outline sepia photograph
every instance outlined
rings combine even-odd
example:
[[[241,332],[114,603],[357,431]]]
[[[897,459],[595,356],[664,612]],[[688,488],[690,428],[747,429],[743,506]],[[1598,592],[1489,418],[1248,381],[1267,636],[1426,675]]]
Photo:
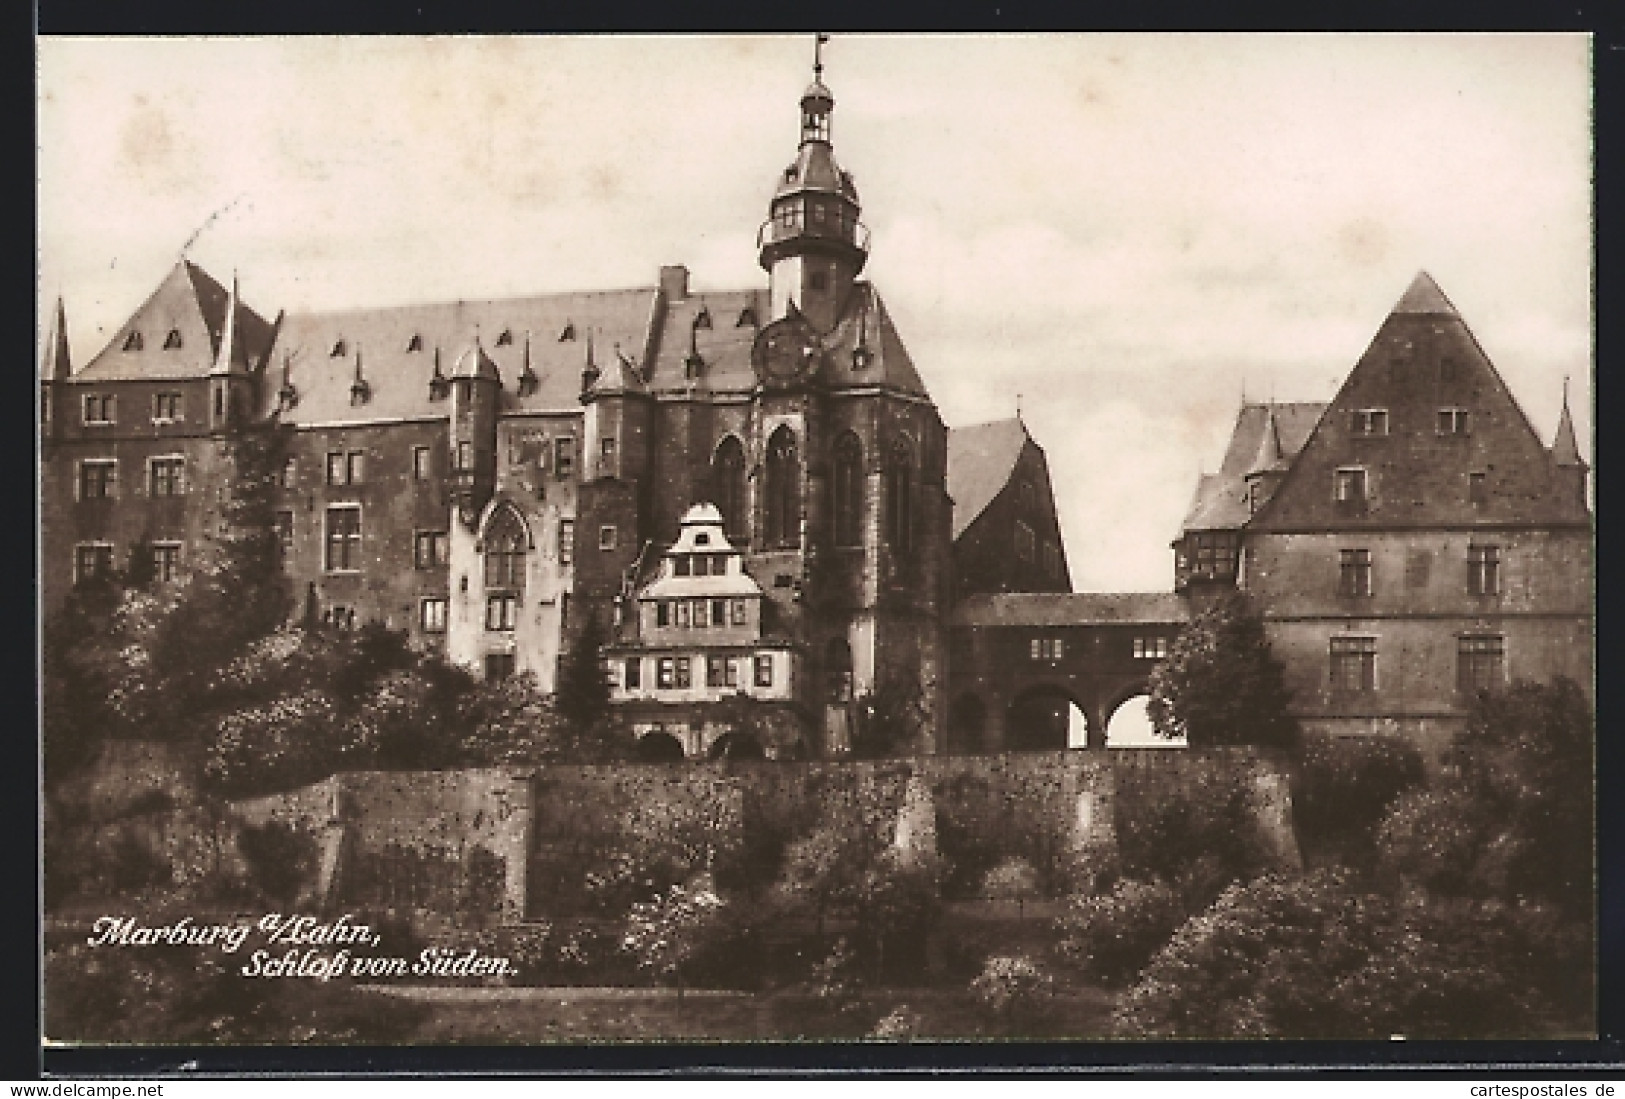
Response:
[[[1592,38],[1586,34],[802,34],[37,39],[37,497],[44,1046],[550,1046],[658,1043],[1596,1039]]]

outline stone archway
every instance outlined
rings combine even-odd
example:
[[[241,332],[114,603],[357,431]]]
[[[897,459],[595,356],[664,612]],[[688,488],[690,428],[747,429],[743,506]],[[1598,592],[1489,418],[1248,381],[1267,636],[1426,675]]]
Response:
[[[1184,747],[1186,742],[1182,739],[1172,740],[1155,735],[1147,708],[1150,695],[1142,688],[1121,692],[1104,711],[1102,724],[1107,747]]]
[[[639,762],[654,763],[681,762],[685,757],[683,745],[676,737],[664,732],[650,732],[639,738],[636,744],[635,756]]]
[[[750,733],[738,732],[730,732],[718,737],[711,745],[707,757],[712,760],[738,760],[745,759],[758,760],[767,758],[760,740]]]
[[[1070,730],[1087,722],[1087,712],[1067,688],[1053,684],[1038,684],[1027,688],[1012,700],[1007,708],[1005,730],[1004,749],[1014,751],[1061,751],[1071,746]]]

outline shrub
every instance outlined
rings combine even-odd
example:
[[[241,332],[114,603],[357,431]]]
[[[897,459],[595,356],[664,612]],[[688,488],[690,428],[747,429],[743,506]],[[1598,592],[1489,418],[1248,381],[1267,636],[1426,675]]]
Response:
[[[1412,744],[1397,737],[1320,737],[1305,738],[1293,799],[1294,818],[1300,838],[1315,845],[1344,839],[1369,848],[1373,830],[1392,804],[1404,793],[1423,784],[1425,776],[1422,755]]]
[[[254,883],[268,899],[284,905],[292,905],[316,868],[317,846],[314,838],[278,821],[270,821],[261,826],[243,825],[238,836],[238,848],[249,868]]]
[[[172,872],[169,862],[143,842],[132,829],[124,828],[117,832],[111,842],[108,861],[113,889],[119,893],[134,892],[172,881]]]
[[[1053,978],[1040,966],[1025,955],[995,955],[987,959],[982,972],[971,983],[971,991],[978,1001],[1007,1023],[1030,1024],[1039,1018],[1049,1006],[1055,994]]]
[[[674,981],[680,996],[684,981],[696,962],[724,929],[723,911],[726,905],[707,876],[702,876],[687,884],[674,886],[652,901],[635,904],[629,914],[621,947],[636,958],[639,966],[661,979]]]
[[[870,1035],[873,1039],[892,1041],[909,1041],[922,1036],[924,1024],[923,1017],[906,1004],[898,1004],[877,1022]]]
[[[1038,894],[1040,887],[1040,879],[1037,871],[1026,858],[1015,856],[1002,861],[989,870],[983,879],[982,894],[991,899],[1024,901]]]
[[[1176,881],[1205,859],[1230,880],[1246,880],[1269,864],[1248,786],[1227,774],[1204,774],[1185,787],[1164,791],[1150,790],[1139,796],[1125,796],[1126,790],[1119,791],[1115,813],[1121,871],[1128,876]]]
[[[1132,980],[1186,919],[1188,912],[1184,898],[1172,887],[1160,881],[1122,879],[1106,894],[1073,898],[1068,912],[1055,921],[1062,955],[1076,962],[1091,976],[1108,986],[1119,986]]]

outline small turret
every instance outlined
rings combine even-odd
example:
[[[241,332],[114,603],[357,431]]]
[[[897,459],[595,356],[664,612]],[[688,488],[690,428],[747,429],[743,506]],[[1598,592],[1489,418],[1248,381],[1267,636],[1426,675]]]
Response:
[[[46,338],[40,372],[41,397],[40,428],[48,437],[54,437],[59,429],[62,412],[60,405],[65,398],[63,390],[71,375],[71,364],[63,299],[59,295]]]
[[[1290,467],[1283,448],[1273,406],[1267,408],[1265,423],[1258,450],[1244,476],[1247,487],[1249,514],[1255,514],[1271,497]]]
[[[214,361],[209,373],[210,394],[210,429],[217,434],[237,428],[248,414],[251,383],[247,352],[243,345],[238,321],[239,303],[238,279],[234,271]]]
[[[1567,379],[1565,379],[1562,408],[1558,426],[1552,449],[1552,455],[1559,479],[1571,499],[1577,501],[1582,508],[1587,506],[1586,495],[1588,466],[1580,453],[1568,403],[1567,390]]]
[[[473,529],[483,508],[494,492],[496,456],[496,424],[502,385],[499,368],[486,352],[477,334],[474,343],[455,363],[449,380],[452,403],[450,421],[451,465],[451,493],[459,518],[468,529]]]

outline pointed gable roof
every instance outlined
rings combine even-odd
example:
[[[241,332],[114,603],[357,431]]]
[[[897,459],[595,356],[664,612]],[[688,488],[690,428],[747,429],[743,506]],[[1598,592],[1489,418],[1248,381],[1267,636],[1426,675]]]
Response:
[[[40,375],[41,380],[66,381],[72,373],[64,300],[59,296],[52,316],[42,359]]]
[[[76,380],[147,380],[206,377],[214,367],[231,318],[231,353],[245,370],[256,370],[264,360],[274,336],[273,326],[257,313],[233,298],[229,291],[197,265],[182,258],[133,316],[117,330],[109,344],[76,375]]]
[[[1567,400],[1566,393],[1552,450],[1554,464],[1561,468],[1586,467],[1586,463],[1580,453]]]
[[[1247,478],[1274,473],[1284,473],[1289,466],[1282,443],[1277,419],[1272,405],[1267,408],[1264,429],[1261,434],[1258,449],[1245,474]]]
[[[1249,529],[1275,531],[1585,522],[1587,516],[1572,494],[1555,490],[1555,461],[1459,314],[1429,276],[1420,274],[1400,299],[1344,382],[1274,495],[1249,522]],[[1334,501],[1335,472],[1352,466],[1366,470],[1366,504],[1354,507]],[[1389,434],[1371,437],[1355,432],[1356,413],[1364,409],[1386,409]],[[1470,500],[1468,473],[1484,474],[1484,502]],[[1464,423],[1465,430],[1441,430],[1441,422]]]
[[[953,503],[952,538],[957,539],[982,514],[1008,482],[1022,451],[1032,440],[1019,416],[1007,419],[949,429],[947,436],[947,488]]]
[[[1190,507],[1182,523],[1182,531],[1206,531],[1236,529],[1247,523],[1251,514],[1247,501],[1246,477],[1268,444],[1267,428],[1273,421],[1275,442],[1288,469],[1328,406],[1322,402],[1278,402],[1267,404],[1244,404],[1239,411],[1225,455],[1217,473],[1201,475]]]

